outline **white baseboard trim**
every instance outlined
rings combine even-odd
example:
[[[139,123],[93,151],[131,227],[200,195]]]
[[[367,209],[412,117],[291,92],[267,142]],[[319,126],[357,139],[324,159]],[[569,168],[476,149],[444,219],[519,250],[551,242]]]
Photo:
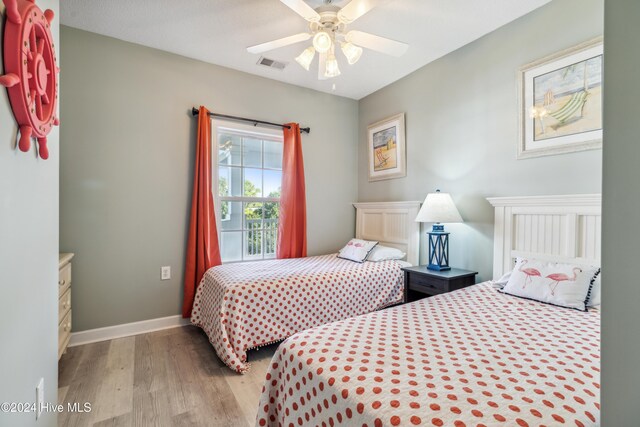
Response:
[[[68,346],[70,347],[130,336],[161,330],[166,329],[184,326],[190,323],[189,319],[183,319],[181,315],[164,317],[124,324],[76,332],[72,332]]]

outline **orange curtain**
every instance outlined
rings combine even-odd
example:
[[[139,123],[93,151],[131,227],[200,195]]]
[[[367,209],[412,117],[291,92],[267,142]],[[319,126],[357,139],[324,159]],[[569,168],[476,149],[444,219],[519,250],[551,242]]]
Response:
[[[211,136],[211,121],[209,117],[209,112],[206,108],[201,106],[199,110],[196,155],[192,195],[192,199],[184,284],[184,296],[182,314],[184,318],[190,318],[196,290],[204,274],[209,268],[221,264],[221,259],[216,225],[212,191]]]
[[[307,253],[306,226],[306,203],[304,169],[299,123],[288,123],[284,130],[283,163],[282,189],[281,194],[277,249],[276,254],[278,259],[306,257]]]

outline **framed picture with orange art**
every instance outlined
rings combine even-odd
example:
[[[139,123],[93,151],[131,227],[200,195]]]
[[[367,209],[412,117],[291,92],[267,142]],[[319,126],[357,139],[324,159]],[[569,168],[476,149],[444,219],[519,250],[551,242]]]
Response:
[[[518,149],[518,159],[566,153],[585,150],[598,149],[602,148],[602,93],[603,45],[600,37],[527,64],[518,71],[520,108],[520,139]]]
[[[405,120],[404,113],[401,113],[372,124],[368,126],[367,139],[368,149],[369,181],[376,181],[404,177],[406,176],[406,154],[405,131]]]

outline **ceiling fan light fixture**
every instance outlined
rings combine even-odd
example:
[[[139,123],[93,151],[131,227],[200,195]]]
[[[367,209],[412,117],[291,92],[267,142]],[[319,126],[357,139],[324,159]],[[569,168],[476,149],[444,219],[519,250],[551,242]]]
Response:
[[[336,59],[335,54],[332,52],[327,55],[325,74],[325,78],[331,78],[339,76],[341,73],[339,69],[338,63]]]
[[[315,35],[313,39],[313,46],[317,52],[322,53],[328,52],[332,45],[332,38],[327,32],[323,31],[318,31]]]
[[[306,49],[297,57],[295,59],[305,70],[309,71],[310,65],[314,58],[316,50],[313,46],[311,46]]]
[[[349,66],[355,64],[360,58],[363,52],[362,48],[353,44],[349,42],[346,42],[341,44],[341,49],[343,53],[347,59]]]

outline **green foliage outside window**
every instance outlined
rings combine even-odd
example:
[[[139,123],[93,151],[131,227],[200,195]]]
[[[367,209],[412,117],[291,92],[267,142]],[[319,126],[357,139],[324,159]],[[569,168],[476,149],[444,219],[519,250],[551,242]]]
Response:
[[[248,255],[255,255],[261,252],[263,234],[266,235],[265,240],[265,253],[270,254],[275,253],[275,249],[277,234],[277,226],[279,215],[279,202],[247,202],[244,207],[244,215],[246,223],[247,235],[246,247]],[[244,197],[258,197],[261,190],[249,181],[244,181]],[[219,195],[225,197],[229,197],[229,186],[227,181],[224,177],[220,177],[219,182]],[[229,209],[230,203],[221,203],[221,219],[229,219]],[[280,189],[273,191],[266,197],[271,198],[279,199],[281,194]]]

